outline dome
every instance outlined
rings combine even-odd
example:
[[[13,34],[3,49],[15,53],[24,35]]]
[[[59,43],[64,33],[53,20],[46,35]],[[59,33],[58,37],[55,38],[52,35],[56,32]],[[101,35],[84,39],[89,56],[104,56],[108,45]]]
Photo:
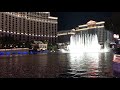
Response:
[[[87,25],[91,26],[92,25],[96,25],[96,21],[90,20],[91,21],[87,22]]]

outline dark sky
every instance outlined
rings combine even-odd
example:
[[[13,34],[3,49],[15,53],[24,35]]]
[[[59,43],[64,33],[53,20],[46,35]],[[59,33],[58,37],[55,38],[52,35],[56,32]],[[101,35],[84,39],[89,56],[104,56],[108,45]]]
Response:
[[[120,34],[120,12],[112,12],[111,21],[113,24],[114,28],[113,28],[116,33]]]
[[[51,16],[57,16],[58,18],[58,29],[61,30],[68,30],[74,28],[79,25],[84,24],[86,24],[89,20],[102,21],[107,19],[105,18],[108,18],[112,16],[112,12],[51,12]]]

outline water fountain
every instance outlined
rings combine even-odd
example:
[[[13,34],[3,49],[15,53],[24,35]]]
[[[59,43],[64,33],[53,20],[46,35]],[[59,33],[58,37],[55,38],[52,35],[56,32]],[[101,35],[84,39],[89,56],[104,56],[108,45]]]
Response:
[[[79,33],[81,34],[74,35],[70,37],[70,45],[68,45],[68,49],[70,53],[74,53],[85,52],[92,52],[90,51],[96,52],[100,50],[100,46],[98,42],[98,39],[96,34],[88,34],[84,33],[86,34]]]
[[[78,29],[77,27],[75,31],[74,29],[75,34],[73,35],[71,35],[70,39],[70,43],[67,47],[67,52],[70,53],[76,53],[91,52],[109,52],[110,48],[109,49],[109,44],[110,41],[109,40],[110,38],[109,34],[110,34],[106,29],[105,31],[104,24],[103,26],[104,22],[98,22],[100,23],[90,20],[87,24],[79,26]],[[66,51],[62,49],[64,53],[65,51],[66,53]],[[109,42],[108,41],[107,43],[107,39],[109,41]],[[99,37],[99,42],[98,40]],[[103,45],[100,45],[101,44]]]
[[[70,45],[68,45],[68,52],[70,53],[74,53],[89,52],[107,52],[108,50],[108,48],[106,44],[104,45],[104,49],[101,49],[101,45],[99,44],[97,35],[94,31],[94,33],[88,33],[88,31],[82,31],[77,34],[71,36],[70,39]]]

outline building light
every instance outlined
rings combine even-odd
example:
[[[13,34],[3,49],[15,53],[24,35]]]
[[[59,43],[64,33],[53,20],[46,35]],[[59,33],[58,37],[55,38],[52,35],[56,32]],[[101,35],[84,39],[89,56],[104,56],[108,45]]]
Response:
[[[51,12],[42,12],[44,13],[48,13],[46,15],[48,16],[44,16],[47,18],[42,18],[42,16],[38,17],[35,16],[35,17],[31,15],[28,13],[28,16],[26,12],[3,12],[7,15],[11,15],[10,16],[12,20],[12,17],[16,18],[16,22],[17,21],[19,21],[17,19],[22,19],[27,20],[31,19],[32,21],[29,22],[35,21],[33,20],[37,21],[34,23],[39,22],[38,25],[39,25],[40,22],[40,26],[42,22],[43,23],[48,22],[46,23],[50,22],[50,24],[52,24],[57,23],[57,19],[59,18],[55,17],[52,17],[49,13]],[[4,31],[3,32],[12,34],[17,35],[19,34],[20,36],[20,34],[27,35],[31,35],[31,37],[33,36],[37,36],[35,37],[39,36],[42,37],[40,36],[45,37],[55,37],[57,36],[49,35],[37,35],[34,33],[30,33],[32,34],[22,32],[22,34],[21,32],[17,32],[17,31],[18,28],[16,28],[16,31],[15,29],[16,32],[12,31],[3,30],[1,29],[0,31]],[[17,25],[16,23],[15,26],[16,27],[17,27]],[[20,22],[21,24],[24,22]],[[28,24],[28,25],[32,25],[30,24],[32,23]],[[35,31],[33,30],[32,30],[33,32]],[[38,28],[40,27],[36,27]],[[56,26],[55,27],[56,29]]]
[[[96,22],[96,24],[104,24],[106,22],[102,21],[100,22]]]
[[[78,27],[82,28],[80,27],[84,28],[82,27],[87,27],[86,23],[85,25],[79,25]]]
[[[97,26],[97,28],[104,28],[104,26]]]
[[[88,30],[90,28],[83,28],[81,29],[77,29],[76,31]]]
[[[119,38],[119,35],[118,34],[114,34],[113,37],[117,39]]]
[[[52,19],[57,19],[59,18],[50,16],[47,18]]]
[[[75,29],[70,30],[73,31],[75,31]]]

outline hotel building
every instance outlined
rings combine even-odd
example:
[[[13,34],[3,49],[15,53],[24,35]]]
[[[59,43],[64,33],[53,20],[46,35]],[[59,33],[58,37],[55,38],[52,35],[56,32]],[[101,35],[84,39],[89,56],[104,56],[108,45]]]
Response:
[[[50,43],[56,43],[57,41],[57,33],[58,23],[58,19],[59,18],[50,16],[50,12],[0,12],[0,37],[5,37],[5,36],[9,37],[13,37],[15,39],[13,40],[18,40],[22,42],[31,41],[48,41]]]
[[[70,32],[62,31],[58,32],[58,42],[63,43],[65,38],[67,38],[67,41],[65,42],[69,42],[70,40],[70,38],[71,34],[97,34],[99,44],[102,45],[106,44],[104,43],[109,43],[113,41],[113,33],[105,29],[105,25],[104,27],[105,22],[104,21],[98,22],[91,20],[88,22],[86,23],[88,24],[80,25],[74,29],[70,30],[68,31]],[[63,38],[63,42],[61,41]],[[74,33],[70,33],[71,32],[72,32]],[[69,37],[69,41],[68,39]]]
[[[82,31],[83,32],[87,32],[93,34],[97,34],[99,44],[103,45],[103,44],[112,42],[113,40],[113,33],[108,30],[106,30],[104,24],[106,23],[104,21],[98,22],[91,20],[88,22],[86,23],[88,24],[80,25],[77,27],[76,26],[76,30],[75,28],[76,33]]]

